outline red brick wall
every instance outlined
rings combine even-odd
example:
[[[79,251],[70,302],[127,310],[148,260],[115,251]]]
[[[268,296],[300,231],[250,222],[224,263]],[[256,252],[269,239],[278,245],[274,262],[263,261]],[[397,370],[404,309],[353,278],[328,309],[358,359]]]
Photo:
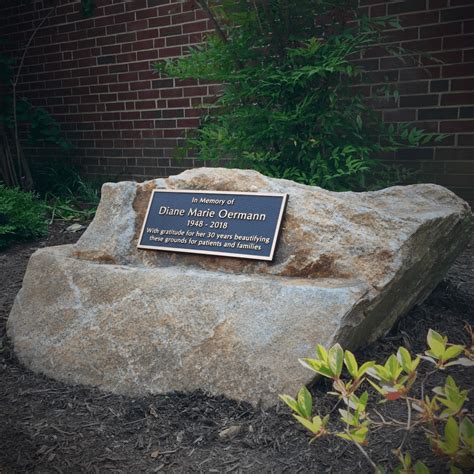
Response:
[[[181,143],[184,130],[198,125],[200,112],[196,106],[212,99],[220,88],[213,85],[159,77],[151,71],[151,64],[158,59],[185,54],[187,46],[200,42],[211,25],[204,14],[189,0],[97,0],[93,18],[83,19],[79,13],[79,0],[60,0],[58,8],[39,31],[27,55],[21,77],[20,92],[35,104],[44,106],[62,125],[63,130],[75,145],[74,158],[88,174],[142,179],[154,176],[165,176],[199,164],[190,157],[176,161],[173,150]],[[422,171],[424,180],[446,185],[473,203],[474,196],[474,0],[360,0],[361,7],[372,16],[398,15],[404,30],[388,32],[390,44],[415,50],[416,64],[409,60],[404,62],[390,56],[381,48],[375,48],[358,61],[368,70],[369,84],[363,90],[367,94],[375,97],[380,86],[387,83],[396,84],[400,94],[399,100],[373,99],[387,122],[409,121],[424,129],[449,134],[441,145],[403,151],[384,157]],[[15,56],[20,53],[33,28],[48,11],[49,0],[32,1],[30,7],[19,5],[19,0],[2,0],[0,7],[0,36],[11,40],[10,52]],[[30,154],[45,153],[45,150],[29,150]]]
[[[151,65],[159,59],[183,55],[188,45],[201,42],[209,23],[203,12],[193,7],[193,2],[158,0],[97,0],[93,18],[83,18],[79,12],[80,0],[60,0],[58,8],[38,32],[28,53],[22,70],[19,95],[25,95],[36,105],[45,107],[61,124],[66,135],[75,145],[74,158],[89,175],[104,175],[114,178],[132,176],[141,179],[154,176],[166,176],[194,166],[195,162],[190,158],[175,161],[173,151],[179,143],[184,130],[198,125],[200,110],[196,108],[209,96],[214,96],[219,87],[190,80],[178,80],[160,77],[152,71]],[[36,2],[29,8],[18,5],[18,0],[2,0],[0,16],[5,22],[0,31],[0,37],[7,37],[14,46],[22,48],[31,34],[33,26],[50,11],[51,1]],[[54,150],[28,150],[30,155],[40,151],[46,155]],[[12,53],[19,56],[22,52],[13,48]]]
[[[401,96],[397,101],[374,100],[375,105],[380,109],[386,122],[406,121],[414,123],[418,128],[449,135],[439,145],[403,150],[386,157],[422,172],[422,180],[447,186],[472,203],[474,199],[474,0],[414,0],[398,1],[376,0],[360,0],[361,7],[371,16],[397,15],[404,29],[388,31],[387,45],[394,47],[400,46],[412,51],[412,60],[406,58],[402,61],[390,55],[381,48],[374,48],[360,61],[367,69],[370,86],[365,92],[374,97],[382,84],[394,84]]]

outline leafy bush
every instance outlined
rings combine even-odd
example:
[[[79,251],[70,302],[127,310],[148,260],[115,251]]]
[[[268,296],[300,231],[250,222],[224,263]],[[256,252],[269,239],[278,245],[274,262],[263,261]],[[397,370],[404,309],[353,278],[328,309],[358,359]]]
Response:
[[[0,184],[0,249],[5,247],[15,240],[22,240],[32,238],[36,238],[46,234],[47,230],[47,223],[45,218],[46,212],[46,208],[44,204],[35,197],[32,193],[24,192],[18,189],[12,189]]]
[[[357,15],[356,1],[303,0],[296,9],[286,0],[259,0],[250,2],[246,0],[210,0],[197,2],[210,14],[216,28],[216,34],[210,36],[206,44],[192,48],[187,57],[156,63],[156,70],[166,75],[181,78],[192,78],[226,84],[223,93],[210,108],[200,128],[188,136],[188,148],[196,149],[201,159],[221,161],[228,157],[232,166],[252,168],[270,176],[281,177],[334,190],[359,189],[381,186],[399,180],[377,159],[382,153],[406,146],[425,144],[437,137],[403,124],[397,126],[384,124],[353,87],[361,82],[364,71],[350,59],[380,41],[380,32],[387,23],[394,25],[392,18],[382,18],[375,22],[363,17],[349,27],[347,21]]]
[[[360,365],[353,354],[336,344],[327,350],[319,344],[316,349],[316,357],[299,360],[303,366],[322,376],[332,380],[334,390],[331,394],[337,396],[344,405],[339,411],[343,429],[330,427],[330,414],[323,417],[313,415],[313,399],[306,386],[300,390],[296,400],[286,394],[279,397],[293,410],[295,419],[311,433],[313,440],[328,436],[335,436],[348,440],[360,449],[377,474],[385,471],[371,460],[364,448],[368,443],[371,428],[387,427],[393,430],[405,429],[403,440],[395,452],[400,462],[395,472],[402,474],[425,474],[430,471],[422,461],[413,462],[410,453],[402,451],[409,432],[420,425],[425,433],[433,453],[445,459],[452,474],[462,473],[461,468],[472,469],[474,465],[474,426],[471,414],[467,413],[465,404],[468,400],[468,390],[458,387],[452,376],[447,376],[443,386],[437,386],[433,389],[434,397],[423,393],[424,384],[434,372],[456,365],[474,366],[474,341],[472,329],[467,326],[472,342],[471,348],[455,344],[449,344],[447,338],[430,329],[427,336],[428,351],[414,358],[406,348],[400,347],[396,353],[389,356],[382,366],[370,360]],[[360,388],[365,382],[369,383],[381,397],[381,402],[404,401],[407,407],[406,423],[391,418],[387,421],[379,415],[380,420],[372,419],[369,413],[369,392],[360,393]],[[409,394],[418,375],[418,366],[424,359],[435,367],[424,377],[420,398]],[[419,413],[416,419],[412,416],[412,409]],[[348,375],[343,379],[344,365]]]
[[[93,218],[100,200],[100,183],[83,179],[78,172],[76,168],[69,164],[55,162],[41,166],[37,166],[34,171],[34,179],[37,190],[45,200],[49,215],[51,220],[55,219],[62,220],[76,220],[87,221]]]

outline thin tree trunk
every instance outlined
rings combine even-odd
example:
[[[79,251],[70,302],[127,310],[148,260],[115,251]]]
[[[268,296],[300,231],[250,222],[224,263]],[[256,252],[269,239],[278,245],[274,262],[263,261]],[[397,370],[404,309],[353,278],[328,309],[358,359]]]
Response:
[[[18,67],[16,73],[11,81],[12,91],[13,117],[13,123],[14,129],[13,133],[14,137],[14,143],[16,150],[16,158],[19,177],[17,180],[19,186],[24,190],[28,191],[33,188],[33,181],[30,168],[27,161],[19,139],[17,113],[16,101],[17,99],[17,87],[26,55],[33,40],[39,30],[46,21],[56,10],[58,3],[56,3],[43,18],[35,28],[29,38],[25,47]]]

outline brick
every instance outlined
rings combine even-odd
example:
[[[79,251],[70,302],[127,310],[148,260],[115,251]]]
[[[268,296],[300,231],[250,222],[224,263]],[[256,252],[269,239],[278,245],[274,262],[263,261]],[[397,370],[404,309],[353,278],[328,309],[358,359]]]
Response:
[[[451,81],[451,90],[454,91],[458,91],[462,90],[471,91],[473,88],[474,81],[474,77],[472,78],[455,79]]]
[[[380,58],[380,70],[391,69],[396,69],[403,68],[412,67],[416,65],[414,58],[409,56],[402,58],[393,57],[385,58]],[[375,59],[370,61],[376,61]]]
[[[474,120],[461,120],[457,121],[448,121],[440,123],[440,133],[459,133],[474,132]]]
[[[128,33],[125,33],[116,35],[116,42],[119,43],[133,42],[137,36],[138,33],[132,32]]]
[[[156,99],[160,97],[160,91],[154,90],[143,90],[138,93],[138,98],[141,99]]]
[[[429,159],[433,159],[434,153],[433,148],[425,148],[420,147],[418,148],[409,148],[398,150],[396,151],[395,156],[397,160],[416,160]]]
[[[400,107],[425,107],[438,105],[439,95],[420,95],[402,96],[400,99]]]
[[[149,70],[150,68],[150,62],[148,61],[139,61],[141,62],[137,62],[131,63],[128,65],[129,71],[138,71]]]
[[[188,11],[190,12],[186,12],[179,14],[173,15],[171,18],[171,22],[174,24],[179,24],[191,22],[195,20],[196,20],[196,11]]]
[[[188,98],[185,98],[181,99],[171,99],[167,100],[167,104],[169,108],[175,108],[188,107],[190,106],[190,102]]]
[[[128,65],[126,64],[117,64],[113,65],[110,65],[108,68],[108,72],[111,73],[120,73],[124,72],[128,70]]]
[[[458,147],[454,148],[438,148],[435,153],[435,159],[438,161],[453,161],[472,160],[473,152],[473,148],[463,148]]]
[[[412,40],[418,39],[419,35],[419,28],[406,28],[406,27],[402,29],[392,30],[383,34],[384,42],[396,42]]]
[[[139,72],[139,80],[151,80],[155,78],[156,76],[155,72],[149,67],[147,70]]]
[[[472,20],[464,21],[464,25],[463,30],[464,33],[474,33],[474,19]]]
[[[175,26],[164,27],[160,28],[160,36],[164,37],[165,36],[172,36],[179,35],[182,33],[182,29],[181,25],[173,25]]]
[[[425,79],[436,79],[440,77],[440,67],[419,67],[411,69],[405,69],[400,71],[400,81],[407,81]]]
[[[150,28],[158,28],[164,26],[170,25],[171,24],[171,20],[169,16],[160,16],[156,18],[152,18],[148,20],[148,24]]]
[[[441,37],[458,34],[462,33],[462,22],[460,21],[458,22],[446,23],[424,27],[420,28],[420,38]]]
[[[151,85],[150,81],[138,81],[136,82],[131,82],[130,85],[130,90],[137,90],[150,89],[151,87]]]
[[[208,29],[207,24],[207,20],[202,20],[204,21],[198,21],[190,23],[187,23],[182,26],[182,32],[185,33],[191,33],[205,31]]]
[[[467,18],[474,18],[474,5],[469,7],[461,8],[452,8],[441,11],[441,21],[444,22],[460,20],[463,20]]]
[[[470,175],[463,175],[459,174],[455,175],[445,174],[447,175],[439,175],[439,184],[446,186],[473,186],[474,182],[474,176]]]
[[[418,120],[433,120],[450,119],[454,119],[458,118],[458,108],[436,108],[432,109],[420,109],[418,112]]]
[[[463,58],[464,62],[474,62],[474,49],[470,49],[472,50],[464,50],[463,54],[464,54]]]
[[[181,4],[177,3],[170,5],[165,5],[158,8],[158,16],[164,16],[177,14],[182,12],[182,8]]]
[[[171,36],[166,38],[166,46],[168,47],[180,45],[186,45],[190,43],[189,36],[187,35],[182,35],[178,36]]]
[[[417,81],[415,82],[410,82],[400,83],[396,84],[396,88],[401,95],[408,95],[413,94],[428,93],[428,81]]]
[[[150,50],[146,51],[139,51],[137,54],[137,60],[140,61],[146,60],[157,59],[159,54],[158,51],[154,50]]]
[[[409,1],[401,1],[396,3],[392,3],[388,5],[388,14],[391,15],[416,11],[422,11],[426,9],[426,0],[411,0]]]
[[[115,56],[111,55],[107,56],[102,56],[97,58],[97,64],[101,65],[106,64],[115,64],[117,60],[117,59]]]
[[[413,41],[408,41],[403,43],[403,47],[412,50],[427,52],[433,52],[441,50],[442,44],[442,38],[428,38],[428,39]],[[446,38],[446,40],[453,39],[451,38]]]
[[[148,109],[152,109],[156,108],[156,102],[153,100],[149,100],[145,101],[138,101],[135,103],[135,107],[137,110]]]
[[[458,145],[461,146],[467,146],[474,147],[474,133],[470,134],[466,134],[458,135]],[[473,151],[472,149],[471,152]]]
[[[139,20],[127,23],[126,26],[127,31],[133,31],[142,30],[146,29],[148,24],[147,21],[148,20],[142,19],[144,20]]]
[[[149,18],[153,18],[158,16],[158,9],[156,8],[153,8],[145,10],[140,10],[136,12],[136,16],[137,20],[142,19]]]
[[[137,40],[139,41],[147,39],[153,39],[158,37],[159,35],[159,30],[157,29],[152,29],[148,30],[138,31],[136,34]]]
[[[208,93],[208,87],[206,86],[196,86],[192,87],[188,87],[184,88],[184,96],[187,97],[202,96],[206,96]]]
[[[466,35],[463,35],[443,38],[443,49],[459,49],[473,47],[474,45],[474,34]]]
[[[181,55],[181,47],[170,47],[168,48],[162,48],[158,53],[158,57],[162,58],[171,57],[176,57]]]
[[[172,98],[183,97],[183,89],[179,88],[174,88],[172,89],[161,89],[160,92],[160,96],[163,98]]]
[[[104,8],[104,13],[106,16],[111,15],[113,15],[121,13],[125,11],[125,6],[122,2],[122,4],[116,4],[108,6]]]
[[[147,40],[137,41],[133,43],[132,48],[135,51],[141,50],[152,49],[154,44],[153,39],[149,40]]]
[[[387,5],[383,4],[381,5],[377,5],[370,7],[369,12],[369,16],[372,18],[380,17],[382,16],[386,16],[387,14]]]
[[[474,104],[474,92],[460,92],[462,93],[457,93],[443,94],[441,98],[441,106],[448,105],[459,105]]]
[[[460,112],[460,118],[474,118],[474,106],[472,107],[461,107]]]
[[[433,80],[435,81],[430,81],[430,92],[441,92],[448,91],[449,89],[449,81],[447,80]]]
[[[120,53],[121,51],[120,45],[111,45],[107,46],[103,46],[101,49],[101,54],[105,56],[109,55],[114,54]]]
[[[367,82],[372,83],[381,83],[394,82],[398,81],[399,77],[399,70],[388,70],[386,71],[371,71],[363,75]]]
[[[184,111],[183,109],[172,109],[170,110],[165,110],[161,111],[163,119],[164,118],[181,118],[185,116]]]

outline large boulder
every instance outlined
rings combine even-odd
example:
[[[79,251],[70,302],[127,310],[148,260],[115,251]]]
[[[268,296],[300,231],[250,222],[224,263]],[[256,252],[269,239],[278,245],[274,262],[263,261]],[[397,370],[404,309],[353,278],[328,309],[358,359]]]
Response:
[[[327,346],[339,342],[352,350],[385,334],[400,316],[429,295],[468,240],[474,224],[469,206],[446,188],[429,184],[395,187],[369,193],[336,193],[284,180],[268,178],[254,171],[203,168],[139,184],[132,181],[103,185],[101,204],[94,220],[77,244],[41,249],[33,255],[9,319],[8,330],[19,358],[34,370],[68,382],[90,384],[120,393],[139,394],[200,389],[253,403],[275,404],[278,393],[295,393],[302,384],[310,382],[308,371],[298,365],[298,358],[311,356],[317,342]],[[180,189],[288,193],[289,199],[274,262],[185,254],[137,249],[137,242],[152,189]]]

